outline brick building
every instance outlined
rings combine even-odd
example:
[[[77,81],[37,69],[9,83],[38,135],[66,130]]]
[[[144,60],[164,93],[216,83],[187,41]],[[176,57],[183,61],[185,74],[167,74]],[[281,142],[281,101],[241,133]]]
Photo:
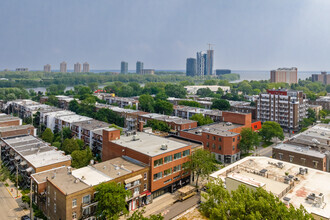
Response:
[[[23,180],[21,183],[21,187],[30,187],[30,176],[31,174],[40,172],[54,168],[67,165],[67,166],[71,165],[71,156],[67,155],[68,156],[64,155],[64,152],[58,150],[54,147],[31,135],[21,136],[13,137],[1,138],[2,143],[1,156],[4,165],[7,166],[12,173],[18,169],[18,173],[22,176]]]
[[[287,144],[280,144],[272,148],[272,158],[304,166],[316,169],[323,171],[330,171],[327,167],[327,157],[325,154],[318,151],[313,150],[308,147],[300,147],[295,145]]]
[[[36,136],[36,129],[31,125],[22,125],[18,126],[14,126],[4,127],[0,127],[0,136],[1,138],[14,137],[18,136],[31,135]]]
[[[324,71],[322,72],[320,73],[322,74],[312,74],[312,81],[315,82],[320,82],[325,85],[329,85],[330,83],[330,74],[326,74],[328,73]]]
[[[103,140],[102,159],[103,161],[125,155],[133,158],[150,166],[150,178],[149,183],[153,198],[161,195],[167,192],[173,192],[190,182],[190,170],[185,169],[191,152],[192,146],[189,144],[184,143],[142,132],[137,132],[137,134],[132,136],[120,136],[119,130],[111,129],[103,130]]]
[[[279,68],[276,70],[271,70],[270,75],[270,82],[276,83],[278,82],[282,82],[290,84],[294,83],[298,83],[297,72],[297,68],[295,67],[291,67],[293,68]]]
[[[97,202],[95,199],[96,192],[94,187],[105,182],[115,182],[125,187],[125,189],[131,191],[131,197],[127,199],[128,210],[133,210],[143,205],[151,202],[151,198],[149,188],[149,167],[142,163],[128,157],[119,157],[104,162],[77,169],[72,169],[71,167],[65,166],[32,175],[33,185],[33,200],[49,219],[96,219],[96,210]]]
[[[260,94],[257,103],[257,119],[262,122],[269,121],[274,121],[280,124],[283,129],[287,131],[299,131],[300,122],[306,117],[307,113],[308,106],[306,96],[303,92],[299,91],[294,91],[283,89],[279,89],[277,90],[267,90],[267,94]]]
[[[0,127],[17,126],[23,125],[22,124],[22,120],[20,118],[11,116],[9,115],[3,114],[5,113],[0,113]]]

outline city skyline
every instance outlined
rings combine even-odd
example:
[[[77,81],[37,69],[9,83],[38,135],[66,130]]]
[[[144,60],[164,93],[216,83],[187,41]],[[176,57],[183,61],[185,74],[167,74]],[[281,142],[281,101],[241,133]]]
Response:
[[[330,69],[330,65],[327,60],[327,54],[330,49],[330,43],[327,38],[330,33],[330,28],[325,21],[329,20],[330,1],[322,1],[293,0],[288,2],[283,0],[266,2],[258,0],[254,0],[247,2],[234,0],[230,1],[174,1],[158,2],[143,0],[138,3],[134,1],[116,2],[102,1],[102,4],[83,0],[69,2],[61,0],[53,2],[34,0],[27,3],[15,0],[1,2],[0,7],[6,9],[0,16],[0,22],[3,32],[0,38],[2,52],[0,56],[0,70],[7,69],[14,69],[19,66],[25,66],[32,70],[42,69],[43,65],[48,63],[55,67],[64,60],[68,63],[74,63],[78,60],[87,60],[93,65],[93,69],[119,69],[117,64],[124,60],[133,64],[137,60],[141,60],[160,70],[185,70],[186,57],[190,57],[197,51],[201,51],[210,43],[214,44],[213,48],[217,51],[214,61],[214,69],[263,70],[268,70],[288,66],[296,66],[302,70],[325,70]],[[182,13],[183,8],[187,11],[198,13],[197,17],[192,13]],[[123,27],[127,30],[132,30],[134,34],[125,33]],[[77,8],[74,12],[69,8]],[[22,16],[15,16],[18,12]]]

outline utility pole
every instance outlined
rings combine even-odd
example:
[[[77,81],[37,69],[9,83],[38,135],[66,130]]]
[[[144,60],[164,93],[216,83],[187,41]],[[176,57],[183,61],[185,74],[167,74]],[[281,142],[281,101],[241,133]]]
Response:
[[[32,200],[32,196],[33,198],[32,193],[32,177],[30,177],[30,219],[32,220],[33,218],[33,213]]]
[[[17,161],[16,168],[16,189],[17,199],[18,197],[18,163]]]

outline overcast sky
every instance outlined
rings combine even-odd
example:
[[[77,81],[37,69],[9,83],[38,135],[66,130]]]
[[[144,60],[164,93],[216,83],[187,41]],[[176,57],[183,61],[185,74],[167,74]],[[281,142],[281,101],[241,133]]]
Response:
[[[129,61],[129,69],[135,69],[135,62],[139,60],[143,61],[145,68],[164,69],[185,69],[186,57],[195,57],[197,51],[206,50],[209,42],[214,44],[215,54],[215,68],[228,68],[238,70],[267,70],[279,67],[287,67],[296,66],[300,70],[330,70],[330,0],[324,0],[139,0],[0,0],[0,70],[6,68],[27,67],[31,69],[42,69],[44,64],[50,63],[53,69],[59,69],[60,61],[66,61],[70,70],[75,62],[89,62],[92,69],[119,69],[121,60]]]

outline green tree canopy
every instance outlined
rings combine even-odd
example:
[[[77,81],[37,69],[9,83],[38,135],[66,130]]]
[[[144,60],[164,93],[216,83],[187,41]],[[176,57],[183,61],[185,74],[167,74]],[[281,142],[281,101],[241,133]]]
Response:
[[[91,151],[89,147],[88,147],[84,150],[77,150],[73,151],[71,155],[72,159],[72,167],[76,168],[80,168],[88,165],[93,158],[92,152]]]
[[[217,99],[213,100],[211,108],[214,109],[225,110],[229,110],[230,108],[230,104],[227,100],[223,99]]]
[[[170,97],[181,98],[185,98],[187,93],[184,87],[180,84],[167,84],[165,87],[165,93]]]
[[[200,126],[213,123],[214,121],[208,116],[204,117],[203,115],[199,113],[200,114],[195,114],[189,119],[196,121],[197,121],[198,126]]]
[[[95,197],[98,202],[97,209],[97,215],[98,215],[103,219],[115,220],[119,219],[120,214],[123,213],[125,214],[129,212],[126,208],[126,197],[128,197],[131,195],[131,191],[125,190],[124,186],[118,184],[114,182],[109,182],[111,183],[102,183],[96,186],[95,189],[97,192]]]
[[[163,220],[164,218],[160,213],[156,215],[151,215],[147,217],[143,216],[143,215],[145,212],[145,208],[141,209],[143,210],[138,210],[134,211],[132,215],[126,219],[129,220]]]
[[[178,105],[182,105],[186,106],[197,107],[201,108],[202,106],[196,101],[195,101],[182,100],[178,102]]]
[[[260,135],[263,141],[268,142],[270,142],[272,138],[276,137],[280,139],[280,140],[284,140],[284,137],[283,130],[280,125],[276,122],[271,121],[268,121],[264,122],[260,131],[259,132]]]
[[[154,112],[154,100],[152,96],[147,94],[144,94],[139,97],[139,107],[140,107],[142,111],[150,112]]]
[[[170,128],[166,122],[155,120],[149,120],[148,119],[147,126],[152,128],[153,130],[157,130],[165,132],[169,132],[170,130]]]
[[[290,204],[289,208],[277,197],[270,193],[269,193],[260,187],[255,190],[249,189],[243,185],[239,185],[237,190],[233,190],[230,194],[224,187],[223,184],[220,180],[216,180],[207,184],[207,194],[203,194],[203,196],[207,201],[201,204],[200,209],[203,215],[212,220],[222,219],[226,220],[247,219],[283,219],[308,220],[314,218],[301,206],[297,209]]]
[[[172,104],[167,101],[161,100],[157,100],[154,105],[154,109],[156,113],[164,114],[169,115],[171,115],[173,112],[173,104]]]
[[[216,170],[216,164],[215,166],[216,161],[214,153],[213,155],[210,151],[199,149],[193,153],[188,157],[190,157],[190,161],[188,167],[196,176],[196,187],[198,187],[198,183],[199,177],[204,178],[208,177],[212,172]]]
[[[79,145],[78,144],[74,138],[68,139],[69,138],[65,139],[62,145],[62,149],[66,154],[70,154],[75,151],[80,149]]]
[[[241,135],[241,139],[239,144],[240,148],[240,151],[241,149],[243,153],[248,153],[251,149],[252,151],[254,146],[258,146],[260,143],[260,137],[258,133],[254,131],[250,128],[243,128],[240,134]]]
[[[208,88],[201,88],[197,90],[196,95],[199,95],[201,97],[213,97],[214,93]]]
[[[50,128],[46,128],[44,132],[42,134],[42,138],[41,136],[42,140],[43,140],[49,143],[52,143],[54,138],[54,134],[52,132]]]

